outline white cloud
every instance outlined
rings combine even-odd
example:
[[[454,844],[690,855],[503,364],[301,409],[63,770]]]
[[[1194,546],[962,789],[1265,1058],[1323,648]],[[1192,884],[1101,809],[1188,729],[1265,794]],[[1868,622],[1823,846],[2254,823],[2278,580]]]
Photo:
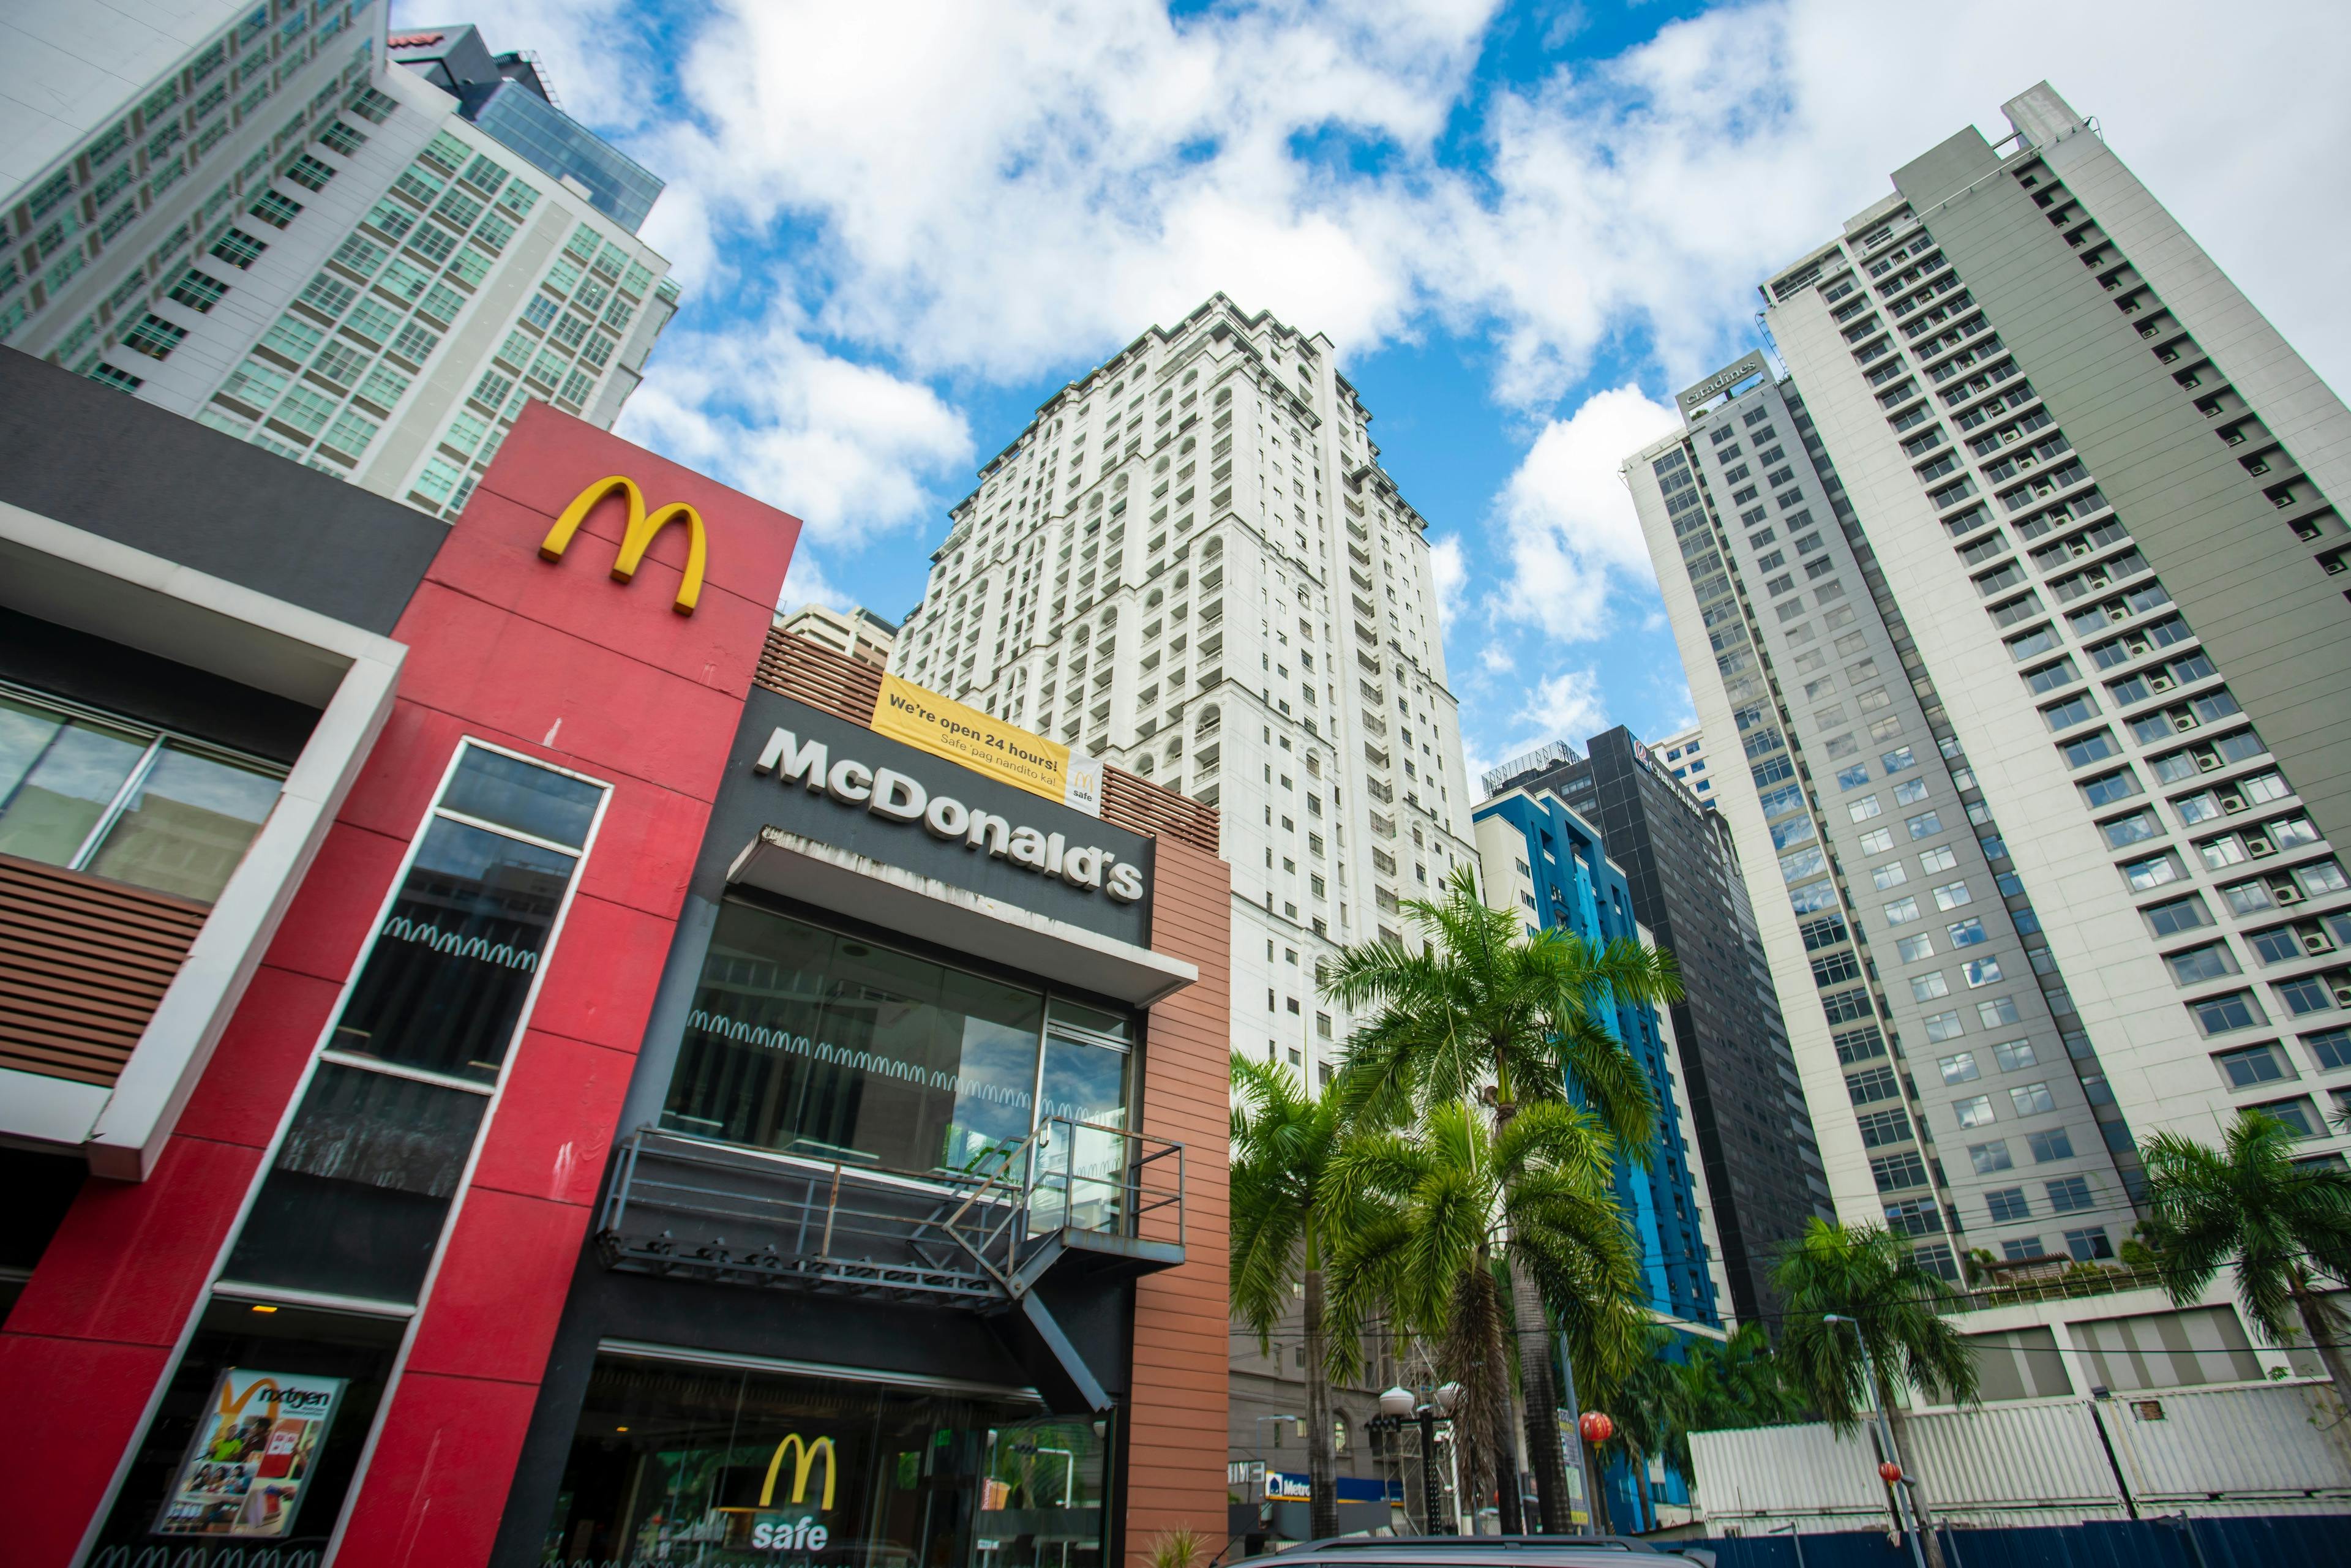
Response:
[[[2336,258],[2351,249],[2351,203],[2309,199],[2351,132],[2351,100],[2335,79],[2351,47],[2351,5],[2289,0],[2261,8],[2259,32],[2293,48],[2250,45],[2243,14],[2190,0],[2145,0],[2121,26],[2112,6],[2042,6],[2021,52],[2011,8],[1980,0],[1933,9],[1806,0],[1719,5],[1620,55],[1494,90],[1476,72],[1497,26],[1495,0],[1235,0],[1174,20],[1155,0],[946,0],[887,7],[730,0],[690,9],[632,8],[619,0],[480,0],[473,11],[497,47],[541,50],[567,102],[670,181],[646,236],[674,258],[690,302],[762,301],[749,327],[663,344],[624,428],[803,514],[837,564],[862,540],[942,513],[972,458],[1016,432],[971,432],[935,386],[999,385],[1085,364],[1218,291],[1332,339],[1349,357],[1438,328],[1494,345],[1493,392],[1508,410],[1541,422],[1605,350],[1648,355],[1650,391],[1669,391],[1754,345],[1755,284],[1889,191],[1888,172],[1972,122],[2004,136],[1997,106],[2046,75],[2327,378],[2351,382],[2351,314],[2335,309]],[[1496,540],[1457,535],[1464,580],[1447,592],[1574,636],[1604,625],[1611,592],[1639,592],[1645,577],[1614,465],[1645,436],[1642,393],[1626,386],[1544,426],[1495,512]],[[1552,45],[1576,35],[1573,3],[1501,23]],[[669,58],[684,103],[652,90]]]
[[[1529,693],[1525,703],[1513,716],[1530,736],[1529,747],[1554,738],[1565,740],[1581,751],[1587,737],[1608,725],[1604,703],[1599,692],[1597,671],[1588,667],[1564,669],[1538,683]]]
[[[778,594],[777,610],[788,613],[812,603],[844,612],[858,607],[853,598],[837,588],[823,570],[819,553],[801,545],[795,549]]]
[[[1612,604],[1630,590],[1644,605],[1655,592],[1655,577],[1630,497],[1617,473],[1623,456],[1679,425],[1677,413],[1628,385],[1595,393],[1564,421],[1553,421],[1544,428],[1495,503],[1496,547],[1503,569],[1488,609],[1505,621],[1540,629],[1560,642],[1584,641],[1604,635],[1616,624]]]
[[[973,442],[965,418],[925,384],[838,357],[808,341],[790,308],[779,306],[754,324],[705,334],[672,329],[661,341],[655,371],[629,402],[617,432],[802,517],[809,539],[849,550],[935,514],[938,499],[931,486],[969,471]]]

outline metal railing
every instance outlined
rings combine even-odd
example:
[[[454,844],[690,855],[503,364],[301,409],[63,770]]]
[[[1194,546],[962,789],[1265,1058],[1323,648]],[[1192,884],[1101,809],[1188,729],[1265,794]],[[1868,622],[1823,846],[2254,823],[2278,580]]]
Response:
[[[960,1298],[981,1307],[1016,1301],[1050,1262],[1045,1249],[1116,1250],[1134,1243],[1185,1243],[1183,1145],[1100,1124],[1053,1117],[1019,1142],[996,1149],[967,1171],[898,1172],[843,1158],[810,1158],[643,1127],[623,1140],[600,1213],[596,1241],[608,1268],[758,1286],[909,1298]]]

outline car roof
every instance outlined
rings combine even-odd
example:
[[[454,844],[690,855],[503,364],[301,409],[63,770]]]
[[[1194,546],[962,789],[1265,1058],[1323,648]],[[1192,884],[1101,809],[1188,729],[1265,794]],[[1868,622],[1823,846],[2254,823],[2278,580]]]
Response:
[[[1285,1548],[1274,1554],[1286,1557],[1322,1552],[1397,1550],[1452,1553],[1496,1552],[1520,1556],[1530,1552],[1554,1553],[1562,1552],[1662,1553],[1656,1545],[1637,1538],[1616,1536],[1554,1535],[1483,1535],[1386,1536],[1367,1534],[1322,1539]]]

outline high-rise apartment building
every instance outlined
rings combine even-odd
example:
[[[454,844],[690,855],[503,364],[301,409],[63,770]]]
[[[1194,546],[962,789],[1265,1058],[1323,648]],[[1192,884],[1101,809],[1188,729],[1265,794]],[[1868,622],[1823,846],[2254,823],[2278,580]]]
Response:
[[[897,626],[862,606],[845,613],[812,602],[778,619],[778,628],[787,635],[797,636],[876,668],[886,668],[897,634]]]
[[[1813,1129],[1730,830],[1662,760],[1669,749],[1697,747],[1696,739],[1646,747],[1620,726],[1589,739],[1587,757],[1559,742],[1498,768],[1486,777],[1490,792],[1553,798],[1597,831],[1612,869],[1620,868],[1635,921],[1677,963],[1685,995],[1667,1010],[1677,1070],[1672,1080],[1687,1112],[1732,1312],[1741,1321],[1771,1321],[1777,1308],[1768,1274],[1774,1257],[1830,1199]]]
[[[981,470],[981,487],[956,506],[923,602],[906,619],[891,663],[898,674],[1221,808],[1223,856],[1234,869],[1233,1048],[1293,1067],[1313,1083],[1332,1071],[1351,1020],[1316,993],[1316,968],[1343,944],[1406,933],[1398,901],[1433,894],[1452,866],[1475,859],[1455,699],[1447,684],[1426,526],[1380,466],[1366,407],[1335,366],[1332,344],[1261,314],[1248,316],[1219,293],[1171,329],[1155,328],[1041,406],[1025,431]]]
[[[2351,893],[2335,846],[2351,828],[2351,664],[2338,497],[2351,485],[2351,414],[2082,120],[2043,83],[2006,106],[2014,134],[1996,147],[1968,129],[1894,173],[1894,191],[1765,287],[1766,321],[1790,374],[1752,354],[1681,394],[1687,428],[1626,464],[1705,731],[1723,748],[1719,802],[1748,862],[1779,871],[1757,914],[1782,996],[1788,1019],[1840,1213],[1907,1229],[1948,1270],[1955,1241],[2000,1260],[2113,1258],[2137,1216],[2137,1139],[2168,1130],[2212,1143],[2241,1109],[2262,1108],[2294,1128],[2312,1158],[2341,1159],[2327,1117],[2351,1097]],[[2077,1343],[2097,1325],[2056,1323]]]
[[[448,92],[386,57],[381,5],[289,0],[182,5],[140,0],[94,15],[64,0],[35,0],[13,9],[0,66],[0,116],[23,128],[0,171],[0,341],[438,517],[455,517],[523,405],[534,397],[609,428],[675,306],[665,262],[633,234],[660,183],[570,121],[518,78]],[[608,192],[582,175],[625,164]]]

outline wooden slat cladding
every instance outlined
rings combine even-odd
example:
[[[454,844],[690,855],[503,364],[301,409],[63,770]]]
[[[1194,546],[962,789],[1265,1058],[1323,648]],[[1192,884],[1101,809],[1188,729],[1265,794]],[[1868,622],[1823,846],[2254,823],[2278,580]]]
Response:
[[[208,906],[67,870],[0,854],[0,1067],[102,1086],[114,1083],[209,913]]]
[[[1154,897],[1153,949],[1196,965],[1200,979],[1152,1008],[1144,1043],[1139,1122],[1143,1133],[1183,1143],[1186,1153],[1186,1261],[1178,1268],[1144,1277],[1135,1287],[1134,1351],[1129,1389],[1125,1561],[1130,1568],[1145,1568],[1153,1542],[1165,1531],[1188,1527],[1211,1543],[1225,1540],[1228,1445],[1228,1138],[1231,875],[1226,863],[1179,841],[1165,840],[1158,848]]]
[[[757,684],[852,723],[869,727],[879,697],[881,671],[803,638],[771,629],[758,665]],[[1107,822],[1154,837],[1180,841],[1212,856],[1218,854],[1220,827],[1217,810],[1120,768],[1105,767],[1102,818]]]
[[[854,724],[869,727],[878,702],[882,672],[808,640],[771,627],[755,677],[758,685]]]
[[[1102,820],[1157,838],[1180,841],[1212,856],[1218,854],[1220,829],[1217,810],[1161,787],[1125,770],[1105,767]]]

